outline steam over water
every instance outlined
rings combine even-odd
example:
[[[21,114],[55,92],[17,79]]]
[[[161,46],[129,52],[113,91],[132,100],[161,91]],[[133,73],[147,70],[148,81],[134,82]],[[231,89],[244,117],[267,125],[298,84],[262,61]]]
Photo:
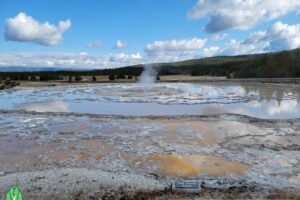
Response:
[[[144,70],[141,75],[140,78],[139,82],[144,92],[146,92],[153,88],[154,83],[156,79],[157,73],[157,71],[150,65],[146,65]]]

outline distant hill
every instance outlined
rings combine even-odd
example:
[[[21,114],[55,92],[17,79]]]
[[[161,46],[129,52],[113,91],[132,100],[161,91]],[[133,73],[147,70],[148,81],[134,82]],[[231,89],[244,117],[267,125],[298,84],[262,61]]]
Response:
[[[285,51],[268,53],[256,54],[233,56],[221,56],[188,60],[184,61],[175,62],[167,63],[160,63],[150,64],[158,70],[160,75],[190,74],[195,76],[202,75],[225,76],[232,78],[263,78],[270,77],[268,78],[283,77],[300,77],[300,49],[294,49]],[[137,65],[134,67],[144,67],[144,65]]]
[[[226,62],[239,61],[244,61],[249,59],[258,58],[265,54],[253,54],[249,55],[229,56],[221,56],[205,58],[195,59],[188,60],[175,62],[165,63],[157,63],[147,64],[155,67],[172,66],[178,66],[180,67],[185,66],[189,66],[201,64],[221,64]],[[25,67],[17,66],[1,67],[0,65],[0,72],[27,72],[48,71],[61,71],[70,70],[83,71],[87,70],[87,71],[92,70],[94,69],[89,69],[83,68],[79,69],[77,68],[75,69],[71,67],[58,68],[50,67]],[[120,68],[133,67],[144,67],[144,65],[140,64],[138,65],[122,67]],[[100,70],[102,69],[97,69]]]
[[[130,75],[137,76],[141,74],[145,66],[151,66],[157,70],[159,75],[181,75],[179,74],[198,76],[204,75],[219,76],[226,76],[229,78],[269,78],[292,77],[300,77],[300,49],[295,49],[286,51],[258,54],[231,56],[221,56],[188,60],[176,62],[164,63],[156,63],[144,65],[137,65],[111,69],[87,70],[81,70],[69,68],[60,69],[58,68],[42,68],[4,67],[0,68],[0,77],[11,77],[17,80],[22,80],[32,76],[38,76],[42,75],[46,80],[50,78],[56,78],[61,76],[78,75],[88,75],[92,76],[101,75],[117,75],[120,77],[126,77],[123,75]]]

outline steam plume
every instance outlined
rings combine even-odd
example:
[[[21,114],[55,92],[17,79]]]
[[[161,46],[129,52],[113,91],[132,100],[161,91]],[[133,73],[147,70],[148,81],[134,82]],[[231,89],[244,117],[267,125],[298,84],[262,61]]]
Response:
[[[142,88],[144,92],[151,90],[153,87],[153,85],[156,79],[157,75],[157,71],[154,69],[153,69],[151,65],[146,65],[144,70],[141,75],[139,82],[140,83]]]

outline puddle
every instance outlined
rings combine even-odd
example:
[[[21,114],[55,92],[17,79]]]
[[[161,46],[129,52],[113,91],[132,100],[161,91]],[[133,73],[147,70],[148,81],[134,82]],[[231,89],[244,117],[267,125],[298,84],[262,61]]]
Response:
[[[199,174],[206,174],[210,176],[225,176],[230,173],[234,174],[238,176],[245,176],[248,167],[244,164],[234,161],[230,161],[222,159],[218,157],[205,155],[186,155],[182,156],[172,155],[154,155],[152,156],[148,156],[144,158],[133,159],[133,162],[141,162],[154,161],[159,166],[162,171],[173,176],[178,176],[187,177],[196,176]]]

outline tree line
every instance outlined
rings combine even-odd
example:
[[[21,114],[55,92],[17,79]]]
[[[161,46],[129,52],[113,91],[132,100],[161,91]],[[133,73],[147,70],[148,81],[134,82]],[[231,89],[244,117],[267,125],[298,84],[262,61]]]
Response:
[[[158,75],[185,75],[200,76],[204,75],[219,76],[225,76],[229,78],[273,78],[300,77],[300,49],[296,49],[294,50],[262,54],[237,56],[217,57],[197,59],[172,63],[168,63],[152,64],[152,67],[157,70]],[[101,76],[105,75],[108,76],[108,80],[122,79],[126,78],[130,79],[135,78],[143,72],[145,65],[136,65],[133,66],[111,69],[78,71],[74,70],[50,71],[17,72],[0,72],[0,81],[4,80],[27,80],[36,81],[38,76],[40,81],[60,80],[67,76],[69,77],[69,82],[74,80],[71,78],[75,76],[75,81],[81,81],[81,76],[93,76],[93,81],[97,81],[95,76]]]
[[[95,80],[97,76],[102,76],[106,75],[112,77],[110,78],[111,80],[113,75],[115,77],[112,79],[131,79],[134,77],[138,76],[142,73],[143,69],[144,68],[138,67],[125,67],[121,68],[112,69],[96,70],[88,70],[84,71],[70,70],[52,71],[48,71],[18,72],[0,72],[0,81],[5,80],[28,81],[45,81],[62,80],[64,76],[65,77],[69,77],[67,81],[72,82],[74,78],[72,77],[75,77],[75,81],[80,81],[82,80],[81,76],[93,76],[93,80],[97,81]]]

